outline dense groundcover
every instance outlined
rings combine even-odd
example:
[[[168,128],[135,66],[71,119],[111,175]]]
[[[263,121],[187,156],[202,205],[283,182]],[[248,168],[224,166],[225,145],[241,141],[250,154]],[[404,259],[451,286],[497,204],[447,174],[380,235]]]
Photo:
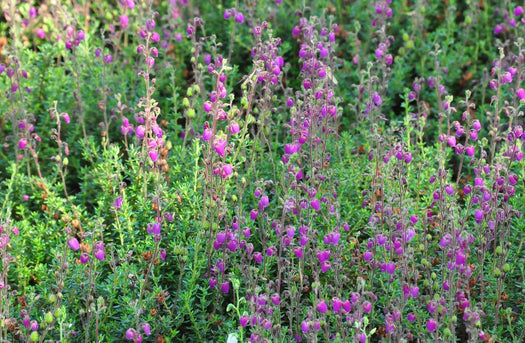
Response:
[[[401,0],[397,1],[302,0],[38,1],[3,0],[0,27],[0,256],[0,342],[525,342],[525,226],[523,109],[525,105],[525,12],[520,1]]]

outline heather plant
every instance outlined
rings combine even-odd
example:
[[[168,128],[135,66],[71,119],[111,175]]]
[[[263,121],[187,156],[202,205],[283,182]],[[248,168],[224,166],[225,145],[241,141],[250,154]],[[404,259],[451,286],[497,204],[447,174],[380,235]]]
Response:
[[[523,57],[524,5],[516,2],[398,1],[240,1],[200,2],[189,1],[41,2],[6,0],[1,3],[5,19],[0,25],[1,149],[0,160],[0,341],[25,342],[129,341],[136,342],[521,342],[525,337],[525,241],[523,220],[525,166],[523,162]]]

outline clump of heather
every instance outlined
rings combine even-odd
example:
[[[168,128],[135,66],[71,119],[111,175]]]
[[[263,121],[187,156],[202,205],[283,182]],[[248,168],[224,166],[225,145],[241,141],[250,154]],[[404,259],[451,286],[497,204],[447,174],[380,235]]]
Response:
[[[0,25],[0,102],[5,110],[0,122],[2,144],[0,158],[0,340],[4,341],[259,342],[433,342],[437,341],[520,342],[525,339],[524,269],[525,239],[522,221],[525,171],[523,160],[524,44],[525,14],[521,3],[492,4],[488,2],[444,3],[376,1],[370,3],[278,1],[226,1],[219,3],[186,1],[150,2],[123,0],[112,3],[39,3],[9,0],[3,7],[5,25]]]

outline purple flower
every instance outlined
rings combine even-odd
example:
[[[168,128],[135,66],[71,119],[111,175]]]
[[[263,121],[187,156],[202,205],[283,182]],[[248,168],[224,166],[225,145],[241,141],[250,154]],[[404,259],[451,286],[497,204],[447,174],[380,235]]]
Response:
[[[327,313],[327,306],[324,300],[321,300],[317,305],[316,307],[318,311],[324,314]]]
[[[448,195],[453,195],[454,193],[454,189],[452,185],[451,184],[447,184],[445,187],[445,190]]]
[[[243,13],[239,12],[235,15],[235,20],[240,24],[244,23],[244,17]]]
[[[226,140],[221,138],[222,139],[219,139],[215,140],[213,145],[214,149],[218,155],[223,156],[225,155],[225,149],[227,142]]]
[[[235,252],[237,249],[238,244],[237,240],[234,239],[234,240],[229,241],[227,244],[228,249],[232,252]]]
[[[153,149],[149,151],[149,155],[150,159],[154,162],[156,162],[158,158],[158,153],[156,149]]]
[[[475,153],[475,149],[474,146],[469,146],[471,145],[467,146],[465,150],[467,155],[467,156],[472,157],[473,157]]]
[[[483,178],[478,177],[476,178],[475,178],[474,182],[474,186],[478,187],[482,187],[484,182],[483,179]]]
[[[298,247],[293,250],[293,251],[296,257],[300,259],[304,258],[303,257],[303,251],[301,247]]]
[[[386,242],[386,236],[382,234],[378,234],[380,235],[377,235],[376,240],[377,238],[377,244],[381,246],[385,244]]]
[[[104,251],[102,250],[98,250],[94,252],[94,256],[97,260],[102,261],[104,260],[105,256]]]
[[[86,253],[84,253],[86,252],[82,253],[80,257],[80,261],[82,264],[86,264],[89,260],[90,256]]]
[[[524,10],[522,6],[517,6],[514,10],[514,16],[521,16],[524,12]]]
[[[521,100],[525,99],[525,90],[523,88],[519,88],[516,92],[516,94],[520,100]]]
[[[229,282],[225,282],[221,284],[221,291],[226,294],[229,293],[230,286]]]
[[[304,320],[301,324],[301,329],[303,333],[307,333],[309,330],[310,326],[309,322],[305,321]]]
[[[372,309],[372,305],[369,301],[365,301],[363,304],[363,311],[366,313],[370,313]]]
[[[248,323],[249,318],[247,317],[249,316],[244,315],[242,316],[241,316],[239,320],[240,322],[241,327],[246,327]]]
[[[293,144],[286,144],[284,148],[285,154],[291,155],[295,153],[300,150],[300,145],[296,143],[291,143]]]
[[[120,18],[120,24],[122,29],[124,30],[128,28],[129,21],[129,17],[126,15],[121,15]]]
[[[26,147],[28,142],[27,141],[25,138],[23,138],[19,140],[18,145],[19,149],[21,150],[25,150]]]
[[[314,210],[319,211],[320,209],[320,204],[318,199],[313,199],[310,203],[311,206]]]
[[[106,54],[103,59],[106,64],[110,64],[112,61],[112,55],[110,54]]]
[[[142,139],[144,138],[146,129],[145,126],[141,125],[137,126],[137,127],[135,131],[135,135],[140,139]]]
[[[222,168],[222,170],[221,177],[225,179],[231,176],[232,172],[233,172],[231,164],[225,164]]]
[[[41,40],[45,39],[45,31],[41,28],[40,27],[37,31],[37,36],[41,39],[43,39]]]
[[[153,67],[155,63],[155,59],[153,57],[149,56],[150,57],[147,57],[146,61],[146,65],[151,68],[152,67]]]
[[[403,238],[405,242],[409,242],[415,235],[415,230],[411,229],[407,229],[406,233],[403,234]]]
[[[328,271],[331,267],[331,266],[330,262],[326,261],[324,262],[322,262],[321,267],[321,272],[324,273]]]
[[[396,267],[395,263],[387,263],[386,266],[386,270],[389,275],[390,275],[394,274]]]
[[[376,106],[381,106],[382,102],[381,98],[377,92],[374,92],[373,97],[373,101]]]
[[[437,326],[436,322],[432,319],[429,319],[427,323],[427,330],[428,332],[432,332],[436,330]]]
[[[459,252],[457,252],[456,255],[456,262],[455,260],[456,265],[464,265],[466,261],[466,257],[463,253]]]
[[[456,145],[456,140],[455,136],[448,136],[447,141],[447,143],[450,145],[448,146],[455,147]]]
[[[157,236],[160,235],[161,229],[161,224],[160,222],[156,222],[154,223],[149,223],[147,226],[147,232],[148,234],[152,234]]]
[[[310,89],[311,83],[312,82],[308,79],[305,79],[303,82],[303,88],[306,90]]]
[[[240,129],[239,124],[237,122],[233,121],[230,125],[228,129],[231,134],[235,134],[239,133]]]
[[[320,263],[322,263],[326,261],[330,258],[331,253],[330,250],[325,250],[317,254],[318,259]]]
[[[69,239],[68,243],[70,247],[73,251],[75,251],[79,250],[80,246],[78,240],[75,238],[73,237]]]
[[[210,112],[213,108],[213,105],[211,101],[207,101],[203,104],[203,108],[206,113]]]
[[[160,35],[156,32],[154,31],[151,35],[151,41],[154,42],[159,42],[160,40]]]
[[[451,288],[450,287],[448,283],[448,280],[446,280],[443,284],[443,290],[447,291]]]
[[[483,210],[479,209],[478,208],[475,212],[475,217],[476,223],[480,223],[483,219]]]
[[[29,11],[29,14],[31,18],[35,18],[37,15],[37,13],[36,8],[32,6]]]
[[[417,298],[419,294],[419,288],[416,286],[411,286],[410,289],[411,296],[414,298]]]
[[[142,324],[142,328],[143,332],[147,335],[150,335],[151,333],[151,329],[149,324],[148,323],[144,323]]]
[[[478,338],[483,341],[486,341],[487,336],[486,336],[485,332],[480,330],[478,334]]]
[[[498,24],[494,27],[494,33],[495,35],[499,35],[504,29],[502,25]]]
[[[260,264],[261,262],[262,264],[262,254],[259,252],[255,252],[253,255],[253,257],[256,263]]]
[[[350,301],[350,300],[346,299],[348,300],[344,301],[342,305],[343,307],[344,312],[349,313],[350,313],[352,309],[352,305]]]
[[[211,139],[212,135],[212,130],[209,128],[205,128],[202,135],[202,139],[205,141],[209,141]]]
[[[280,302],[280,296],[276,293],[272,295],[271,298],[272,303],[276,306],[278,306]]]
[[[442,249],[446,247],[450,243],[452,239],[451,235],[447,233],[441,240],[440,242],[440,246]]]
[[[262,211],[269,205],[269,200],[268,196],[264,195],[264,197],[263,195],[259,201],[258,206],[259,206],[259,210]]]
[[[126,338],[127,340],[131,340],[135,339],[137,333],[135,329],[131,328],[129,328],[126,332]]]
[[[226,238],[226,234],[223,232],[219,232],[217,235],[217,239],[216,237],[217,242],[221,244],[225,242]]]
[[[250,218],[253,222],[254,221],[257,219],[258,215],[258,211],[256,209],[252,209],[250,213]]]
[[[370,251],[365,251],[365,253],[363,255],[363,259],[366,261],[370,261],[373,257],[373,253]]]

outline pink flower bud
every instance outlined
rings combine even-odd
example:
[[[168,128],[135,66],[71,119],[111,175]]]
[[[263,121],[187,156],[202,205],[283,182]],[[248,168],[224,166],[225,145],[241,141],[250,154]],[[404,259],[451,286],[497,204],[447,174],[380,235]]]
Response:
[[[158,33],[157,32],[153,32],[151,35],[151,41],[154,42],[158,42],[160,41],[160,37]]]
[[[227,142],[225,139],[217,139],[219,140],[215,140],[213,145],[214,149],[218,155],[223,156],[224,156],[225,152],[225,149]]]
[[[235,16],[236,21],[240,24],[244,23],[244,15],[240,12],[238,12]]]
[[[136,128],[135,133],[135,134],[139,139],[143,139],[144,138],[146,129],[145,126],[141,125],[140,125]]]
[[[210,128],[206,128],[203,132],[203,133],[202,137],[204,141],[209,141],[211,138],[212,134],[212,130]]]
[[[150,56],[150,57],[147,58],[146,61],[147,66],[151,68],[152,67],[153,67],[155,63],[155,59],[154,58]]]
[[[123,30],[127,29],[129,24],[129,17],[127,15],[124,15],[120,16],[120,25]]]
[[[520,100],[521,100],[525,99],[525,90],[522,88],[521,88],[516,91],[516,94]]]
[[[149,153],[150,159],[154,162],[156,162],[158,158],[158,153],[156,149],[152,149],[154,150],[150,150]]]
[[[20,150],[24,150],[26,147],[28,142],[27,141],[25,138],[23,138],[19,140],[18,145],[18,146]]]
[[[318,311],[324,314],[327,313],[327,306],[325,302],[325,301],[322,300],[322,301],[318,303],[316,307]]]
[[[70,238],[68,242],[69,247],[74,251],[75,251],[79,250],[80,246],[78,241],[77,239],[73,237],[74,238]]]
[[[232,134],[237,134],[240,130],[239,124],[237,122],[233,121],[230,125],[229,128],[229,132]]]

